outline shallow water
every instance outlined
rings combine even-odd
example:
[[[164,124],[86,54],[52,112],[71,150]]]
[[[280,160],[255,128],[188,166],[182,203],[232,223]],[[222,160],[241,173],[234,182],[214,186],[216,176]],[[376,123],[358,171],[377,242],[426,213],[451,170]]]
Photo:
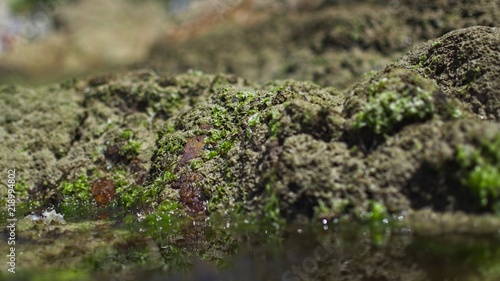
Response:
[[[74,254],[75,249],[69,237],[63,253],[71,252],[73,256],[83,255],[87,257],[75,265],[61,261],[61,254],[50,256],[43,266],[27,268],[23,266],[23,255],[18,258],[18,273],[4,280],[195,280],[294,280],[434,280],[438,281],[481,280],[500,280],[500,238],[496,235],[473,236],[455,235],[423,236],[414,234],[410,228],[378,222],[364,224],[349,222],[320,224],[315,226],[295,226],[277,230],[272,227],[262,227],[243,222],[237,223],[233,220],[226,223],[205,221],[191,222],[175,230],[166,228],[176,223],[168,220],[164,224],[126,223],[126,219],[100,225],[95,221],[85,235],[93,235],[96,240],[106,239],[108,230],[114,238],[124,231],[132,232],[123,242],[110,242],[108,247],[104,246],[94,249],[92,253],[81,252]],[[49,245],[72,235],[69,230],[51,226],[51,230],[38,232],[39,239],[20,239],[22,251],[38,251],[42,245]]]

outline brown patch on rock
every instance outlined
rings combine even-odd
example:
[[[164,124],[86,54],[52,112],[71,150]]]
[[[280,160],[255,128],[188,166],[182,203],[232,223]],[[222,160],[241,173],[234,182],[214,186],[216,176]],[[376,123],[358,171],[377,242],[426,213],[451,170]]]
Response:
[[[98,205],[103,206],[107,205],[110,201],[114,199],[115,195],[115,182],[112,180],[104,178],[101,178],[94,182],[91,187],[91,191]]]
[[[122,157],[119,153],[120,149],[118,145],[110,145],[112,146],[108,146],[104,154],[105,158],[114,163],[119,163],[123,161],[123,155]]]
[[[207,208],[206,199],[202,192],[202,189],[197,185],[195,180],[195,182],[185,182],[182,186],[179,193],[181,203],[185,205],[189,214],[197,214],[206,212]],[[197,174],[192,175],[196,178],[202,178]]]
[[[203,149],[204,145],[204,141],[207,136],[205,135],[199,135],[201,136],[196,136],[188,140],[185,146],[183,155],[178,165],[175,170],[177,170],[181,167],[185,166],[189,160],[193,159],[199,156],[201,153]]]
[[[143,163],[139,158],[135,158],[130,164],[129,169],[130,173],[134,176],[135,183],[139,185],[143,185],[146,179],[147,175],[147,170],[143,168]]]
[[[206,199],[203,194],[202,189],[197,183],[204,178],[199,173],[193,172],[186,172],[181,174],[177,181],[176,181],[170,186],[175,189],[180,189],[179,194],[179,199],[182,204],[186,207],[186,211],[190,214],[196,214],[203,213],[207,211]]]
[[[197,183],[203,179],[203,176],[195,172],[184,171],[180,173],[179,178],[170,186],[175,189],[180,189],[179,194],[179,201],[186,207],[186,211],[191,215],[205,213],[207,210],[206,198],[203,194],[202,189]],[[205,135],[201,135],[190,138],[185,145],[184,152],[179,163],[173,171],[177,173],[186,165],[188,161],[200,156],[204,146],[204,141],[207,136]],[[212,127],[208,124],[203,124],[199,126],[202,129],[209,129]]]
[[[205,124],[207,123],[199,125],[199,128],[203,130],[208,130],[214,128],[209,124]]]

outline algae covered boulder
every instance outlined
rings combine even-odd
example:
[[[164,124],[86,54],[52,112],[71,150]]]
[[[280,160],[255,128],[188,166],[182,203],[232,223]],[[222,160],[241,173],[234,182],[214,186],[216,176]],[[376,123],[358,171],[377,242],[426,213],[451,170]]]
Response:
[[[439,88],[449,96],[457,98],[472,112],[482,119],[498,120],[500,116],[499,110],[500,106],[499,96],[500,82],[498,78],[500,74],[500,29],[496,27],[483,27],[480,26],[456,30],[445,35],[440,38],[431,40],[414,49],[394,64],[411,69],[426,77],[430,78],[436,81]]]
[[[499,130],[498,123],[481,121],[474,117],[474,111],[444,82],[437,77],[425,73],[425,60],[409,67],[400,62],[362,80],[344,93],[302,82],[278,82],[250,89],[244,85],[232,85],[215,90],[204,103],[195,105],[192,110],[172,120],[173,124],[163,130],[153,162],[152,179],[165,178],[160,200],[181,200],[190,212],[209,212],[234,208],[260,213],[273,219],[286,218],[336,217],[347,213],[362,217],[370,216],[379,211],[396,213],[425,208],[443,211],[465,210],[471,212],[497,210],[498,187],[495,182],[498,176],[498,159],[495,152]],[[450,33],[437,40],[442,43],[457,34],[464,34],[461,39],[479,35],[478,29],[490,34],[475,43],[488,49],[474,65],[466,63],[460,68],[450,62],[449,77],[462,77],[460,81],[475,81],[493,100],[498,92],[495,76],[497,52],[490,42],[498,39],[496,28],[471,28]],[[461,75],[478,66],[484,64],[485,74],[480,77]],[[456,48],[452,43],[443,45],[439,52],[446,55]],[[408,56],[431,45],[437,48],[437,43],[427,43],[413,51]],[[488,105],[496,110],[494,101]]]
[[[187,210],[194,213],[254,208],[249,202],[257,196],[263,196],[261,202],[274,212],[278,206],[270,206],[279,202],[274,196],[273,177],[273,167],[277,165],[282,143],[290,136],[305,133],[329,140],[338,139],[341,134],[343,120],[339,115],[339,108],[343,101],[343,94],[333,89],[325,89],[308,82],[283,81],[252,88],[239,84],[221,86],[207,98],[206,102],[194,106],[193,109],[168,122],[157,143],[158,149],[153,157],[151,179],[162,182],[161,200],[180,200],[187,206]],[[261,188],[267,185],[267,190],[263,195]],[[279,218],[280,214],[272,214]]]
[[[7,113],[2,121],[4,136],[10,162],[2,162],[4,169],[8,164],[23,172],[25,194],[19,198],[33,202],[31,209],[39,212],[49,206],[54,206],[75,217],[108,208],[147,210],[174,210],[190,216],[235,213],[264,218],[274,222],[321,218],[335,218],[346,214],[364,218],[428,208],[439,211],[493,212],[498,210],[498,177],[499,173],[497,103],[498,91],[498,32],[497,28],[475,27],[456,31],[417,47],[400,60],[383,70],[365,76],[349,89],[342,91],[308,82],[285,80],[259,85],[230,74],[213,75],[194,72],[173,76],[141,71],[76,80],[39,90],[41,95],[30,94],[35,90],[12,87],[2,87],[3,105]],[[37,118],[52,108],[58,113],[56,118]],[[44,133],[23,132],[38,126]],[[9,109],[9,105],[20,101],[19,109]],[[486,50],[480,56],[469,52],[482,49]],[[43,110],[31,110],[31,104],[38,104]],[[468,75],[480,67],[480,75]],[[476,58],[470,61],[461,60],[461,56]],[[482,111],[491,121],[482,120]],[[11,100],[15,95],[26,99]]]
[[[405,271],[409,280],[422,280],[428,274],[414,257],[402,260],[401,256],[418,246],[418,239],[408,234],[466,233],[473,234],[498,233],[500,205],[500,126],[498,119],[498,102],[498,28],[475,27],[455,31],[417,47],[402,58],[378,72],[370,72],[344,91],[306,81],[279,80],[258,84],[231,74],[207,74],[195,71],[174,75],[145,70],[73,80],[56,85],[32,89],[16,86],[0,86],[2,116],[0,123],[2,169],[16,169],[19,225],[18,237],[23,240],[21,257],[30,265],[51,269],[67,265],[89,280],[88,268],[99,272],[132,274],[138,268],[162,273],[171,269],[183,271],[211,271],[204,262],[224,264],[226,258],[240,252],[243,241],[269,247],[279,245],[288,234],[304,242],[305,222],[321,223],[321,231],[331,228],[334,236],[312,231],[308,236],[334,247],[328,265],[310,274],[314,277],[336,276],[342,280],[343,272],[352,271],[345,280],[358,280],[376,276],[399,281],[394,272]],[[66,225],[38,224],[33,219],[49,213],[65,218]],[[497,261],[498,251],[480,244],[480,252]],[[282,278],[295,278],[295,272],[284,268]],[[352,223],[354,219],[372,222],[359,228]],[[495,270],[495,264],[484,262],[482,270]],[[459,240],[452,248],[470,250]],[[53,267],[39,263],[40,258],[53,261]],[[461,54],[475,58],[470,61],[461,60]],[[344,263],[345,258],[354,258],[358,263]],[[485,50],[480,56],[468,49]],[[78,247],[77,239],[87,242],[84,247]],[[456,257],[453,252],[437,256]],[[374,251],[374,258],[364,253]]]

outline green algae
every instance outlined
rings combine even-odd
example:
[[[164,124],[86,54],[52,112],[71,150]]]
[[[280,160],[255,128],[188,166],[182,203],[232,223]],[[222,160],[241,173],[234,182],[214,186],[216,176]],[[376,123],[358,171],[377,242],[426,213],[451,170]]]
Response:
[[[294,211],[308,218],[317,217],[336,217],[348,212],[357,215],[371,212],[370,199],[385,205],[387,199],[369,197],[371,187],[386,184],[378,182],[377,175],[361,176],[361,170],[371,168],[370,161],[364,161],[362,154],[350,150],[351,140],[347,134],[364,132],[373,137],[389,138],[408,126],[423,124],[435,119],[450,120],[448,113],[454,105],[450,100],[440,95],[433,81],[409,71],[390,68],[364,79],[351,96],[330,88],[323,88],[310,82],[278,81],[261,86],[250,87],[239,79],[222,75],[212,76],[199,73],[194,73],[165,78],[151,72],[141,72],[125,75],[123,79],[117,76],[91,80],[84,86],[86,114],[82,119],[83,128],[78,134],[77,145],[83,144],[83,156],[91,160],[91,165],[83,169],[77,166],[53,185],[44,185],[47,190],[64,188],[64,196],[44,197],[46,207],[49,200],[57,206],[77,206],[78,200],[90,206],[96,203],[93,198],[78,199],[78,188],[83,192],[99,179],[111,179],[115,188],[115,194],[106,207],[122,209],[134,208],[154,210],[162,202],[175,202],[191,200],[185,197],[186,187],[192,189],[194,198],[202,198],[210,213],[223,212],[228,209],[272,216],[274,221],[284,216],[287,220],[295,218]],[[172,101],[170,111],[179,113],[168,118],[167,110],[158,108],[151,111],[149,103],[161,103],[163,99]],[[403,197],[398,197],[397,207],[384,206],[390,214],[401,211],[406,204]],[[169,99],[174,92],[180,97],[188,98],[188,93],[194,95],[196,101],[178,103]],[[115,112],[117,108],[137,117],[125,119]],[[140,121],[147,116],[158,116],[146,126]],[[320,171],[326,175],[331,174],[336,177],[313,176],[309,171]],[[86,186],[75,175],[88,174]],[[285,151],[299,148],[300,154],[290,155]],[[324,152],[314,154],[310,152],[324,147]],[[276,171],[275,179],[268,175],[267,171]],[[265,175],[256,180],[257,172]],[[64,203],[63,198],[68,202],[73,200],[75,204]],[[321,159],[322,153],[329,156]],[[398,190],[390,189],[395,195]],[[421,143],[420,150],[426,147]]]
[[[350,126],[351,134],[362,140],[365,146],[371,146],[375,143],[380,143],[389,136],[394,134],[409,124],[422,123],[434,118],[439,118],[447,120],[461,118],[462,114],[459,105],[455,100],[448,98],[441,93],[433,81],[405,69],[389,68],[385,71],[371,76],[353,89],[353,95],[348,98],[347,105],[345,109],[346,114],[351,117]]]
[[[364,110],[355,115],[354,130],[360,130],[365,127],[370,130],[375,134],[379,135],[384,134],[389,134],[395,130],[399,124],[407,122],[410,120],[422,121],[430,117],[435,111],[432,101],[432,94],[419,88],[415,88],[414,93],[411,90],[401,93],[394,91],[387,91],[384,84],[392,82],[383,79],[375,83],[372,89],[368,104]]]
[[[498,120],[498,111],[499,101],[496,94],[499,84],[493,78],[500,73],[498,66],[498,39],[495,28],[479,26],[452,31],[437,39],[428,41],[410,52],[391,65],[411,69],[420,74],[435,80],[440,90],[445,93],[447,97],[457,99],[462,107],[466,108],[469,113],[473,113],[476,117],[481,119]],[[457,49],[449,48],[450,44],[460,44]]]
[[[62,197],[59,207],[61,209],[61,213],[68,219],[80,219],[87,218],[95,213],[95,201],[93,201],[93,197],[91,191],[91,186],[86,175],[81,175],[72,182],[62,182],[59,187],[59,191]]]
[[[277,192],[274,190],[277,177],[275,174],[275,171],[270,171],[268,175],[265,175],[270,178],[265,186],[266,201],[263,210],[264,216],[262,221],[272,224],[277,228],[282,227],[285,223],[285,222],[281,214],[279,198]]]
[[[270,145],[277,140],[286,138],[293,126],[290,121],[284,118],[290,114],[286,111],[290,103],[305,99],[324,110],[311,112],[311,116],[303,125],[302,130],[314,131],[314,127],[321,127],[322,118],[327,118],[329,113],[326,106],[339,103],[335,100],[339,94],[333,90],[325,90],[311,83],[284,81],[263,86],[252,91],[231,86],[225,86],[216,78],[219,87],[204,104],[195,105],[192,110],[171,121],[176,126],[167,128],[161,133],[153,164],[154,169],[153,178],[157,178],[162,175],[156,171],[175,169],[180,176],[174,186],[180,186],[180,192],[185,188],[195,188],[200,197],[206,198],[210,213],[223,212],[228,208],[241,211],[247,208],[254,208],[250,204],[254,192],[261,193],[266,199],[260,203],[265,211],[258,213],[270,214],[274,222],[281,221],[280,198],[275,194],[269,192],[269,183],[247,181],[241,180],[245,177],[251,177],[252,164],[236,164],[247,156],[255,162],[257,156],[258,147]],[[181,193],[167,184],[160,193],[159,200],[177,201]],[[199,148],[199,152],[194,153],[190,151],[194,136],[203,137],[205,146]],[[331,138],[328,131],[323,133],[323,129],[319,134],[323,134],[324,138]],[[268,193],[273,203],[267,204],[267,197]],[[251,189],[243,187],[248,184],[256,186]],[[189,159],[189,165],[185,165],[183,159]],[[240,165],[245,166],[244,170],[238,169]],[[172,152],[172,146],[178,147]],[[179,149],[184,144],[184,150]],[[219,174],[219,180],[214,179]]]
[[[480,206],[484,208],[486,207],[493,210],[498,213],[500,210],[499,194],[500,190],[500,134],[496,134],[491,140],[485,139],[481,140],[479,144],[475,147],[467,146],[461,146],[457,148],[456,160],[460,166],[461,172],[460,181],[470,189],[478,201]]]
[[[144,71],[71,82],[51,89],[70,101],[61,112],[72,118],[53,121],[64,125],[61,134],[65,141],[38,145],[22,139],[19,144],[6,143],[23,157],[38,153],[33,159],[37,167],[45,165],[52,167],[43,173],[28,168],[19,187],[21,200],[41,202],[36,211],[53,203],[70,221],[71,228],[77,220],[105,219],[119,226],[125,224],[125,231],[104,231],[84,226],[76,236],[67,228],[53,225],[23,228],[21,234],[29,247],[49,232],[49,238],[42,243],[62,242],[55,253],[43,248],[42,260],[63,261],[83,255],[82,263],[74,266],[84,279],[94,272],[139,271],[150,262],[146,248],[151,245],[162,258],[155,261],[153,270],[194,271],[198,260],[224,266],[238,252],[242,241],[280,245],[292,233],[301,234],[306,225],[288,229],[292,221],[320,221],[322,229],[335,227],[327,222],[348,218],[339,228],[349,228],[352,217],[367,222],[351,239],[366,244],[362,248],[345,247],[324,271],[318,271],[318,277],[335,274],[376,272],[375,276],[362,276],[366,278],[383,279],[392,272],[421,274],[405,250],[412,237],[407,235],[411,230],[399,229],[391,223],[414,209],[431,208],[434,216],[445,208],[440,199],[455,201],[457,205],[446,205],[446,211],[471,210],[469,201],[453,190],[457,171],[460,183],[470,189],[479,205],[489,212],[496,209],[497,197],[499,140],[482,140],[472,145],[468,124],[481,128],[494,128],[476,120],[453,123],[459,115],[446,81],[434,79],[448,58],[433,53],[417,55],[417,65],[411,68],[420,74],[391,67],[366,77],[349,93],[319,86],[309,82],[275,81],[260,87],[232,75],[210,75],[194,72],[173,76],[163,76],[150,71]],[[446,258],[468,255],[483,266],[480,272],[496,278],[497,268],[486,261],[487,256],[495,263],[497,254],[480,246],[477,255],[466,249],[440,256]],[[113,180],[116,194],[106,207],[96,206],[94,197],[89,191],[94,183],[101,179]],[[488,72],[484,66],[475,66],[460,74],[467,83],[465,92],[474,91]],[[2,95],[10,108],[19,97],[32,96],[35,90],[1,87]],[[366,27],[361,24],[351,33],[347,30],[332,34],[325,42],[346,38],[362,45],[360,34]],[[2,130],[16,133],[15,124],[32,109],[21,112],[7,111]],[[74,246],[79,238],[98,238],[102,235],[107,239],[102,244],[80,249]],[[207,212],[193,213],[186,202],[201,198],[208,205]],[[80,276],[63,270],[53,272],[54,280]],[[432,50],[458,45],[438,40],[439,44],[432,43]],[[360,147],[378,137],[379,143],[360,153]],[[458,163],[458,170],[447,169],[450,159]],[[356,64],[355,59],[345,59],[346,68]],[[358,269],[348,267],[351,261],[358,261]],[[357,142],[350,136],[353,132],[361,137]],[[414,203],[420,198],[431,199],[421,204]],[[472,226],[479,219],[468,216]],[[373,259],[363,257],[364,253],[373,253]],[[430,280],[422,278],[399,278],[406,280]],[[441,229],[442,224],[435,224],[431,229]],[[110,242],[112,236],[123,240]],[[26,118],[30,122],[40,116]]]

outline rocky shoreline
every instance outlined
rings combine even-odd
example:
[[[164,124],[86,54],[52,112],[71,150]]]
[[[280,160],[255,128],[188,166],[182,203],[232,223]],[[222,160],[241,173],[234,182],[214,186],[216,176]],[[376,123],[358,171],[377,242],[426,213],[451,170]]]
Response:
[[[381,67],[342,67],[343,71],[312,77],[306,62],[304,72],[289,70],[304,79],[279,80],[268,68],[246,68],[249,77],[218,72],[233,62],[219,58],[211,73],[193,70],[180,73],[171,69],[164,72],[147,69],[80,78],[37,88],[10,84],[0,84],[0,171],[15,170],[19,240],[23,250],[19,257],[34,268],[52,269],[77,268],[82,280],[93,280],[87,266],[98,272],[134,274],[142,266],[148,269],[144,276],[159,276],[170,269],[233,278],[239,264],[225,272],[218,269],[226,258],[240,255],[247,260],[241,245],[273,248],[273,244],[294,248],[296,240],[310,241],[300,245],[308,248],[313,241],[335,245],[336,249],[324,266],[309,276],[317,280],[362,280],[379,277],[385,280],[399,280],[403,271],[407,280],[445,280],[426,263],[427,258],[448,258],[458,265],[461,251],[473,254],[473,264],[485,278],[468,280],[497,280],[498,240],[500,216],[500,28],[478,25],[455,30],[456,19],[451,18],[426,30],[420,21],[421,32],[413,34],[424,42],[407,51],[405,45],[386,45],[375,37],[366,38],[342,37],[338,31],[329,33],[330,42],[322,37],[322,56],[328,57],[328,44],[339,44],[346,40],[380,56],[386,50]],[[163,61],[177,70],[190,65],[173,61],[184,56],[171,55]],[[169,49],[174,54],[185,46],[212,34],[188,39]],[[490,26],[493,10],[475,15]],[[30,280],[36,272],[27,272],[18,280]],[[258,265],[268,269],[267,279],[277,274],[267,265]],[[6,205],[6,189],[0,189],[1,202]],[[153,49],[151,59],[161,57],[160,49]],[[297,277],[284,269],[280,278]],[[444,237],[451,238],[450,247],[439,242]],[[426,244],[425,253],[419,250],[419,243]],[[85,246],[78,246],[75,240],[85,241]],[[403,1],[402,10],[412,5]],[[276,255],[263,250],[262,256]],[[459,24],[471,26],[466,19]],[[365,68],[374,70],[361,74]]]
[[[272,220],[290,221],[317,218],[333,218],[348,214],[362,219],[376,213],[395,214],[428,208],[437,212],[463,211],[472,214],[496,212],[498,208],[499,157],[496,153],[500,137],[498,121],[500,117],[498,53],[499,30],[491,27],[474,27],[455,31],[421,45],[382,71],[371,73],[345,92],[307,82],[279,81],[258,85],[232,75],[212,75],[195,72],[174,76],[163,76],[150,71],[141,71],[72,81],[39,89],[30,89],[17,86],[2,86],[3,120],[2,169],[16,168],[22,184],[21,198],[37,211],[52,206],[70,211],[73,205],[90,205],[97,210],[108,205],[151,210],[177,204],[189,214],[237,211],[261,214]]]

